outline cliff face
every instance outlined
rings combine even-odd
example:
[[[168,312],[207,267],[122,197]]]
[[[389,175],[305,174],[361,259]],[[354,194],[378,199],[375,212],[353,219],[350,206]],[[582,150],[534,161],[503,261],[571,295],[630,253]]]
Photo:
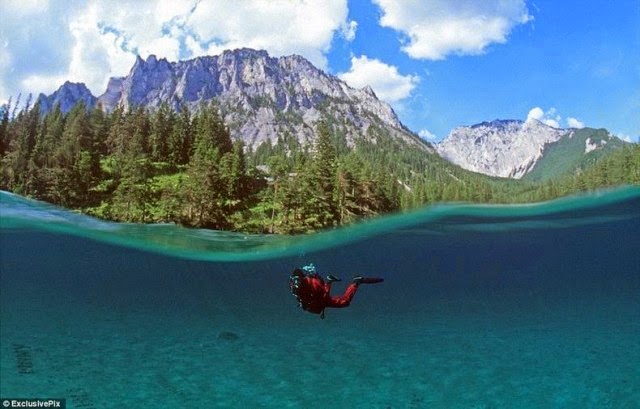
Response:
[[[501,121],[497,120],[492,122],[487,122],[476,125],[456,128],[440,143],[436,147],[437,152],[446,159],[468,170],[493,176],[506,177],[520,179],[532,169],[543,155],[545,146],[572,134],[572,130],[552,128],[536,120],[531,120],[526,122],[514,120]]]
[[[41,93],[36,102],[40,107],[41,112],[45,113],[51,111],[58,103],[62,112],[69,112],[78,102],[83,102],[87,108],[91,108],[95,106],[97,99],[83,83],[74,83],[67,81],[56,91],[52,94],[48,96]]]
[[[432,152],[432,148],[405,128],[389,105],[379,100],[370,87],[355,90],[336,77],[326,74],[302,57],[295,55],[276,58],[270,57],[266,51],[241,49],[224,52],[220,55],[203,57],[185,61],[172,62],[150,55],[146,61],[139,56],[127,76],[110,79],[106,91],[96,99],[83,84],[66,83],[50,96],[40,95],[41,111],[46,114],[59,102],[63,111],[67,112],[81,99],[89,109],[97,106],[108,113],[117,107],[127,109],[141,107],[153,110],[165,103],[177,111],[183,104],[195,111],[203,103],[215,100],[233,137],[243,139],[247,145],[256,146],[266,140],[274,141],[287,132],[305,143],[315,139],[315,126],[318,119],[325,118],[331,121],[335,131],[342,133],[350,146],[356,137],[366,137],[375,142],[377,135],[384,133]]]
[[[119,105],[125,109],[141,106],[150,109],[156,109],[164,103],[177,110],[182,104],[196,110],[203,102],[216,100],[233,137],[241,138],[249,145],[255,146],[266,140],[276,141],[278,137],[287,132],[296,136],[302,143],[315,139],[315,123],[322,118],[330,119],[336,131],[344,134],[350,145],[356,137],[365,136],[375,140],[376,133],[384,132],[430,151],[431,147],[417,138],[403,126],[390,106],[377,98],[371,88],[357,89],[351,88],[344,82],[318,69],[302,57],[295,55],[277,58],[270,57],[267,52],[248,49],[224,51],[221,55],[202,57],[186,61],[170,62],[150,55],[146,61],[139,57],[127,76],[122,78],[112,78],[105,93],[97,99],[97,105],[109,112]]]

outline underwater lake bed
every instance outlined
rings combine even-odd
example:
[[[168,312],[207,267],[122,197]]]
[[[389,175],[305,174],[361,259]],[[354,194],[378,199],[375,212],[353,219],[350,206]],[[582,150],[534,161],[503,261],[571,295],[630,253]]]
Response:
[[[530,206],[442,205],[315,235],[294,238],[253,236],[183,229],[175,226],[120,225],[103,222],[1,192],[0,287],[0,397],[64,397],[69,408],[192,407],[512,408],[635,408],[640,397],[640,188],[630,187]],[[338,294],[355,274],[385,277],[385,283],[361,287],[349,309],[328,309],[324,321],[299,309],[286,283],[293,268],[313,262],[321,273],[338,275],[344,280],[333,285]]]

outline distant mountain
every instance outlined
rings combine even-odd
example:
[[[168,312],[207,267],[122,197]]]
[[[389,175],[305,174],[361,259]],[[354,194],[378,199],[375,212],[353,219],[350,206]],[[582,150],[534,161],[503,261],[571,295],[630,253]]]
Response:
[[[622,146],[623,142],[605,130],[586,129],[559,129],[548,126],[536,120],[521,121],[515,120],[496,120],[471,126],[456,128],[440,143],[435,146],[437,152],[446,159],[468,170],[492,176],[518,179],[525,178],[532,180],[544,180],[572,171],[614,148]]]
[[[315,123],[322,118],[329,118],[335,131],[344,135],[348,144],[353,144],[354,138],[364,136],[376,141],[376,134],[386,134],[431,152],[432,148],[404,127],[391,107],[377,98],[371,88],[354,89],[339,79],[322,71],[299,55],[272,58],[266,52],[249,49],[224,51],[220,56],[209,56],[178,62],[169,62],[151,55],[146,61],[139,57],[126,77],[112,78],[105,92],[95,100],[88,101],[108,112],[119,106],[125,109],[136,107],[155,109],[164,103],[177,110],[183,105],[195,110],[203,102],[216,100],[233,137],[241,138],[249,145],[255,146],[266,140],[274,142],[287,131],[304,143],[315,139]],[[56,101],[62,101],[60,95],[64,92],[64,111],[75,102],[89,98],[85,93],[66,93],[66,85],[44,100],[49,110]]]
[[[446,159],[468,170],[493,176],[513,178],[519,179],[529,171],[541,157],[545,145],[558,140],[569,131],[552,128],[534,120],[525,122],[516,120],[496,120],[491,122],[486,122],[476,125],[456,128],[440,143],[435,146],[437,152]]]
[[[59,89],[49,96],[41,93],[36,101],[40,106],[41,112],[45,113],[51,111],[58,103],[63,112],[67,112],[72,109],[75,105],[81,101],[89,108],[91,108],[95,106],[97,99],[83,83],[74,83],[66,81]]]

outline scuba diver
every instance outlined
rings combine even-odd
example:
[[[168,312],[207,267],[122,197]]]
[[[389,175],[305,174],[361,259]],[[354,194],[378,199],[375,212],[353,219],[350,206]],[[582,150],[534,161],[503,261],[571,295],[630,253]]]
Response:
[[[381,278],[370,278],[359,276],[353,278],[352,283],[348,285],[344,293],[339,296],[330,296],[331,283],[342,280],[332,275],[328,275],[325,280],[317,273],[313,264],[310,264],[301,268],[296,268],[291,275],[289,281],[289,286],[292,293],[298,300],[298,306],[304,310],[315,314],[319,314],[320,318],[324,319],[324,312],[325,308],[343,308],[349,306],[360,284],[371,284],[383,282],[385,280]]]

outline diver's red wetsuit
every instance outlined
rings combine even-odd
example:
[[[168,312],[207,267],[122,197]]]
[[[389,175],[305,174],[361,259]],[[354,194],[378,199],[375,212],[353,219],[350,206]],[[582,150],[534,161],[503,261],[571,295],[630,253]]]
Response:
[[[322,314],[325,308],[343,308],[349,306],[358,288],[358,283],[351,283],[346,289],[344,293],[340,296],[331,296],[330,291],[332,282],[325,282],[320,276],[309,276],[301,277],[301,284],[298,290],[298,297],[300,301],[301,307],[307,311],[317,314]]]

